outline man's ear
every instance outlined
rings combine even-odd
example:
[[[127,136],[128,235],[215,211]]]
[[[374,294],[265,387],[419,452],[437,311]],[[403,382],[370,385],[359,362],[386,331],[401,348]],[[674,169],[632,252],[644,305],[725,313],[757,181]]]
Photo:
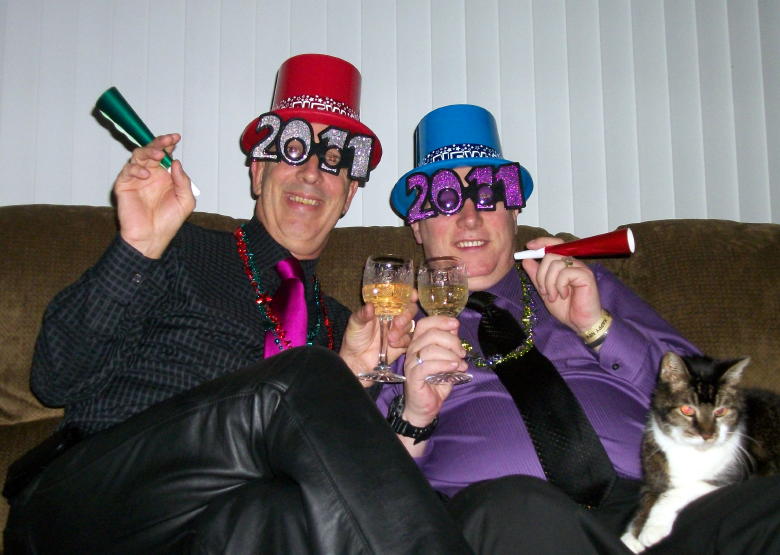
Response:
[[[252,192],[257,197],[261,196],[262,188],[262,180],[264,172],[268,165],[268,163],[257,160],[253,160],[250,165],[250,169],[252,177]]]
[[[348,185],[348,191],[343,208],[342,207],[341,217],[345,216],[349,209],[351,205],[352,200],[356,193],[359,185],[357,180],[351,180]]]
[[[420,225],[419,221],[416,221],[409,225],[411,226],[412,231],[415,239],[417,243],[418,244],[422,245],[423,241],[420,232]]]

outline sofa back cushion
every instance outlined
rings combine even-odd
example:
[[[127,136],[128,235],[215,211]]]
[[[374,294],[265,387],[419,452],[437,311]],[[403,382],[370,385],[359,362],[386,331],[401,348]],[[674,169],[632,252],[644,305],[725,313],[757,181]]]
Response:
[[[666,220],[631,224],[638,246],[634,256],[600,261],[699,347],[712,356],[727,358],[750,354],[754,361],[746,371],[745,382],[780,391],[780,374],[777,370],[780,348],[780,224],[747,224],[715,220]],[[31,205],[0,207],[0,238],[5,258],[0,266],[0,333],[3,339],[0,360],[0,425],[57,417],[61,411],[41,406],[29,390],[29,368],[44,309],[54,295],[77,278],[97,260],[116,233],[115,211],[107,207]],[[423,254],[407,227],[335,228],[317,269],[325,292],[354,310],[360,306],[360,274],[366,256],[376,252],[391,252],[422,260]],[[214,214],[194,213],[189,221],[207,227],[231,232],[242,220]],[[520,225],[517,236],[518,250],[532,237],[549,235],[544,229]],[[558,234],[566,240],[575,238],[568,234]]]

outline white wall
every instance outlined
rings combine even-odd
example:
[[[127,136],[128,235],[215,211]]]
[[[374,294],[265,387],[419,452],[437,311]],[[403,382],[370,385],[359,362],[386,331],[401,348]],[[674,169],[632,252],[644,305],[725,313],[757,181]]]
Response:
[[[411,133],[419,119],[432,108],[460,101],[484,105],[498,118],[505,155],[522,163],[533,174],[537,187],[520,221],[584,236],[626,223],[661,218],[715,218],[780,223],[780,0],[258,0],[0,0],[0,205],[40,203],[107,205],[113,178],[129,154],[91,114],[96,99],[108,86],[116,85],[154,132],[181,131],[184,137],[178,155],[202,192],[197,209],[248,218],[252,208],[248,178],[237,140],[246,123],[269,107],[275,71],[287,56],[304,52],[324,52],[348,59],[362,71],[363,80],[362,120],[375,130],[384,144],[385,158],[340,225],[400,225],[386,203],[392,183],[412,165]]]

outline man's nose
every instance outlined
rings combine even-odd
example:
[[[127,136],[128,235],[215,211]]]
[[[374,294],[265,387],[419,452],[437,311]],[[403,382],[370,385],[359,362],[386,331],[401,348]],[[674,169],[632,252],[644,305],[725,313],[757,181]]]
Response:
[[[474,203],[471,199],[467,199],[464,204],[461,210],[457,215],[459,224],[470,227],[474,227],[481,224],[482,218],[479,210],[477,210]]]
[[[321,179],[322,173],[319,167],[320,162],[318,156],[311,156],[306,162],[298,166],[298,174],[302,180],[308,183],[314,183]]]

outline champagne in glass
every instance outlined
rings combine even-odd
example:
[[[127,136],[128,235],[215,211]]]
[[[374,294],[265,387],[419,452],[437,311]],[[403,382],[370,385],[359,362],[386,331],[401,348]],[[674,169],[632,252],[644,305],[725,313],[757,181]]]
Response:
[[[412,285],[397,283],[371,283],[363,285],[362,292],[364,301],[374,304],[376,315],[393,317],[401,313],[411,297],[412,289]]]
[[[427,259],[420,268],[418,272],[418,284],[419,302],[428,315],[441,315],[456,317],[464,308],[468,299],[468,283],[465,265],[458,257],[445,256]],[[460,384],[470,382],[473,375],[463,372],[444,372],[427,376],[424,380],[430,384]]]
[[[418,285],[420,303],[428,315],[442,315],[454,317],[458,316],[465,306],[468,298],[468,292],[467,285],[463,285],[444,282],[437,285],[435,281],[437,277],[433,276],[434,283],[420,281]]]
[[[362,293],[364,301],[373,303],[380,326],[380,351],[378,364],[372,371],[359,374],[360,379],[385,383],[396,383],[405,381],[405,377],[392,372],[390,366],[387,362],[387,333],[393,318],[404,310],[405,305],[409,302],[413,289],[414,274],[412,260],[394,255],[378,255],[368,257],[364,268]]]

